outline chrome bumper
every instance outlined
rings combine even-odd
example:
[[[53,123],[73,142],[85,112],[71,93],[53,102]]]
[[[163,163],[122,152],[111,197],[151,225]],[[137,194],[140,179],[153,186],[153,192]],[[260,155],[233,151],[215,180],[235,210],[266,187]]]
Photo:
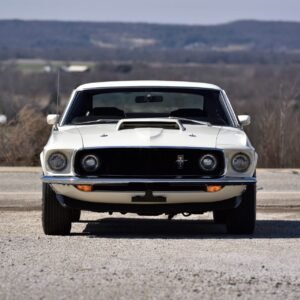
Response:
[[[207,185],[205,184],[214,185],[219,185],[223,186],[232,185],[250,185],[256,183],[256,178],[252,177],[227,177],[208,179],[159,179],[137,178],[82,178],[78,177],[48,176],[42,176],[41,178],[42,182],[50,184],[76,185],[125,185],[137,183],[153,184],[158,183],[164,183],[174,185]]]

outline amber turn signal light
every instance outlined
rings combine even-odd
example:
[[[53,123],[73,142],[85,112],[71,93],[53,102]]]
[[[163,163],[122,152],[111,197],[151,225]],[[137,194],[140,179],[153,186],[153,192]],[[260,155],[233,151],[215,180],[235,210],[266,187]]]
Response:
[[[86,192],[91,192],[93,188],[92,189],[92,185],[76,185],[76,188],[81,191]]]
[[[207,192],[217,192],[221,190],[222,188],[222,186],[218,186],[217,184],[216,186],[210,185],[212,186],[207,186],[206,188]]]

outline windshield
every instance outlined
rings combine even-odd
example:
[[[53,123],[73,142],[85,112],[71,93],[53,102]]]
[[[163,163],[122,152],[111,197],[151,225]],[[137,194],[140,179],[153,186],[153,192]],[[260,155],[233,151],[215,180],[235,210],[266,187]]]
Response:
[[[77,93],[73,102],[65,117],[64,124],[78,124],[113,123],[125,118],[175,118],[190,119],[210,123],[214,125],[231,125],[227,114],[221,102],[222,101],[220,91],[214,90],[189,89],[145,88],[104,90],[98,89],[81,91]]]

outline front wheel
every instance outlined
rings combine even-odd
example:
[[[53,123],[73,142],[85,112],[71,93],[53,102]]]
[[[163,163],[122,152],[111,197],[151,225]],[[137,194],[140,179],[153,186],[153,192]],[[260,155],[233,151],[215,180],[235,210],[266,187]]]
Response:
[[[256,185],[248,185],[243,195],[241,196],[242,198],[241,204],[236,208],[229,211],[226,222],[227,232],[231,234],[253,234],[255,229],[256,217]]]
[[[42,206],[42,224],[45,235],[65,235],[69,234],[71,230],[72,214],[71,210],[67,208],[62,207],[60,203],[57,201],[55,192],[52,189],[49,184],[43,183]]]

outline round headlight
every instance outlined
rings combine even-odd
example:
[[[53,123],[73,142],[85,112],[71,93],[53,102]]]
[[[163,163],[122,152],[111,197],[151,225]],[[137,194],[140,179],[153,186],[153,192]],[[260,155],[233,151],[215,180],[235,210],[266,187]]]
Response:
[[[81,161],[81,164],[84,170],[88,172],[92,172],[98,169],[99,165],[99,161],[97,157],[93,155],[87,155],[83,157]]]
[[[214,156],[210,154],[206,154],[201,157],[199,161],[200,167],[205,171],[212,171],[216,169],[217,165],[217,160]]]
[[[60,171],[64,170],[67,166],[67,159],[65,155],[61,153],[57,152],[51,154],[48,159],[48,164],[50,168],[54,171]]]
[[[247,171],[250,165],[250,161],[249,157],[245,154],[241,153],[237,154],[232,158],[232,166],[235,171],[239,172],[243,172]]]

